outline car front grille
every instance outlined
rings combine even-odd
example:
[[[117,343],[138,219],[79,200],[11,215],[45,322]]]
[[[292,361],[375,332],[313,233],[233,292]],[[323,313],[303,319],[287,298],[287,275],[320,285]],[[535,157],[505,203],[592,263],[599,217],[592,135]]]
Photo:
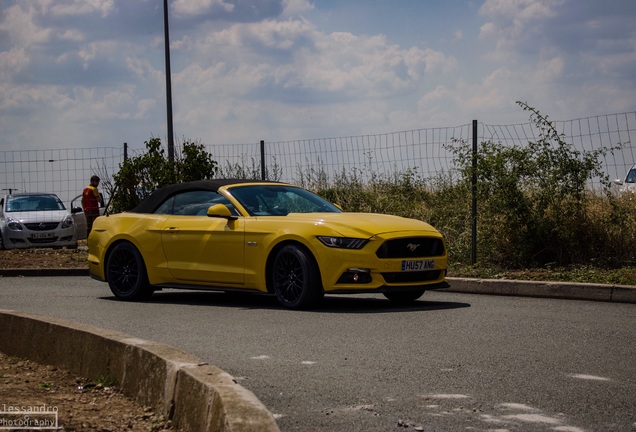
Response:
[[[31,231],[49,231],[55,229],[59,224],[59,222],[45,222],[41,223],[29,223],[23,224]]]
[[[435,270],[433,271],[409,272],[393,272],[381,273],[383,277],[387,284],[402,283],[409,283],[426,282],[439,279],[441,275],[441,270]]]
[[[30,238],[29,241],[30,243],[35,244],[44,244],[53,243],[57,242],[58,238],[59,237],[53,237],[49,238],[44,238],[38,239]]]
[[[387,258],[415,258],[441,256],[445,254],[444,244],[442,240],[438,238],[422,237],[414,237],[412,238],[407,238],[388,240],[382,244],[376,253],[377,257],[382,259]]]

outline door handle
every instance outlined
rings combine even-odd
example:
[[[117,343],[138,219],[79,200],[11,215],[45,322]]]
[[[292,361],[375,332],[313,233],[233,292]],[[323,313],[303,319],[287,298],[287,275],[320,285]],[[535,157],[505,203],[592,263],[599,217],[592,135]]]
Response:
[[[175,233],[173,232],[179,232],[180,230],[180,228],[176,227],[167,227],[169,228],[165,228],[164,231]]]

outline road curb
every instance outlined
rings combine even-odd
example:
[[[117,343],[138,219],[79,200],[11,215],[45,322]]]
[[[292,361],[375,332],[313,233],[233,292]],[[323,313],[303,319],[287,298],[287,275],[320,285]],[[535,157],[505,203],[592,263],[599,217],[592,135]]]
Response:
[[[0,269],[0,277],[37,277],[60,276],[89,276],[89,272],[87,268],[56,268],[26,269],[17,269]]]
[[[446,278],[452,287],[440,291],[477,294],[518,296],[552,298],[627,303],[636,303],[636,286],[609,284],[598,284],[584,283],[493,279],[463,278],[450,277]],[[57,269],[0,269],[0,277],[22,277],[37,276],[41,277],[54,276],[88,276],[88,270],[84,268],[61,268]]]
[[[507,280],[495,279],[452,278],[447,278],[451,287],[443,290],[450,292],[497,295],[535,297],[582,300],[628,303],[636,303],[636,287],[623,285],[581,283],[536,281]]]
[[[0,339],[0,351],[7,354],[66,369],[86,378],[92,379],[102,376],[114,379],[123,392],[144,407],[148,406],[172,421],[181,431],[230,432],[280,432],[273,416],[253,393],[236,383],[232,376],[216,367],[205,363],[196,357],[167,345],[135,338],[125,334],[65,320],[8,310],[0,310],[0,327],[3,333]]]

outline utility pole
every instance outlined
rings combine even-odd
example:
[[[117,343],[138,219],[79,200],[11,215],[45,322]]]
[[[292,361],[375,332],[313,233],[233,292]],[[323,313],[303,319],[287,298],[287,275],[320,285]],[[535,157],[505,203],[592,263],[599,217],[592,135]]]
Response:
[[[168,146],[168,157],[170,162],[174,165],[174,138],[173,125],[172,102],[171,77],[170,55],[169,40],[168,6],[168,0],[164,0],[163,4],[164,6],[164,28],[165,50],[166,87],[167,111],[167,124]]]

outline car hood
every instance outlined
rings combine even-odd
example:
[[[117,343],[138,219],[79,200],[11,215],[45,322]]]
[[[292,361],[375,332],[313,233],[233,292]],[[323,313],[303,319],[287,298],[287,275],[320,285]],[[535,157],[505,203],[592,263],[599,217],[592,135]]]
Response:
[[[61,222],[69,213],[67,210],[52,210],[50,211],[39,211],[17,212],[11,212],[5,213],[5,218],[9,217],[19,221],[22,223],[55,222]]]
[[[295,222],[308,222],[312,223],[318,227],[321,226],[328,228],[343,236],[349,237],[368,238],[376,235],[393,232],[408,231],[425,231],[431,233],[440,234],[437,230],[428,223],[421,221],[392,215],[368,213],[344,213],[291,213],[285,217],[290,223]]]

